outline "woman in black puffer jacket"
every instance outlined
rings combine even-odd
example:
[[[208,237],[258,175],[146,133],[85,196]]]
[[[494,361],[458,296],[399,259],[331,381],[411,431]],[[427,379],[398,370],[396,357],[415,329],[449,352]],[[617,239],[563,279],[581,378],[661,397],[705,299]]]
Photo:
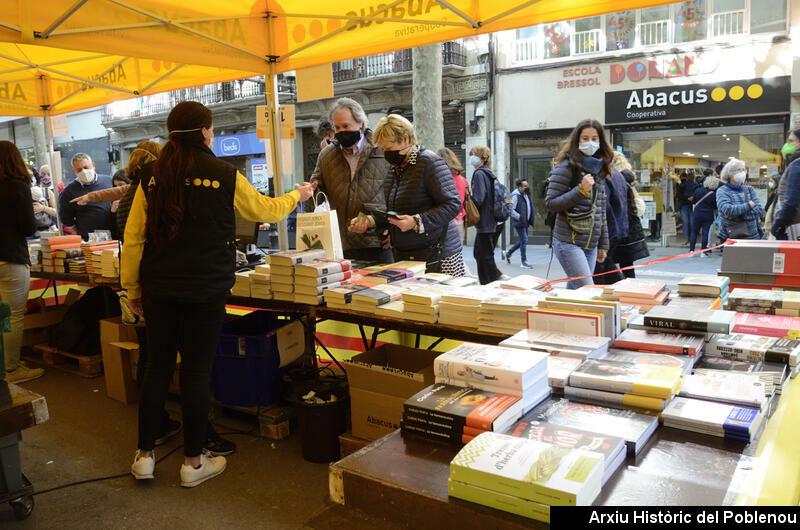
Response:
[[[612,242],[608,260],[609,259],[616,263],[621,267],[631,266],[635,261],[650,256],[640,218],[644,213],[645,205],[634,186],[635,176],[629,163],[622,153],[615,153],[613,161],[614,169],[620,171],[628,185],[628,236],[616,242]],[[629,269],[621,272],[626,278],[635,278],[635,269]]]
[[[433,152],[419,145],[411,123],[402,116],[391,114],[381,119],[374,132],[375,143],[384,151],[384,157],[392,165],[384,183],[387,212],[374,211],[352,219],[349,230],[360,233],[372,228],[383,234],[388,233],[395,260],[414,260],[427,262],[427,272],[440,272],[454,276],[464,276],[464,268],[461,242],[454,219],[461,209],[461,203],[450,170],[445,161]]]

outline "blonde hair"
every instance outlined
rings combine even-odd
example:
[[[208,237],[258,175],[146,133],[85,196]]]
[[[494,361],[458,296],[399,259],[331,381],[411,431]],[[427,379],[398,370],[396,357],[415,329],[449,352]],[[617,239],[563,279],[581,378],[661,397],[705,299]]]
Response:
[[[149,162],[155,161],[159,157],[162,147],[160,144],[150,141],[145,141],[138,144],[131,153],[126,170],[127,177],[132,179],[139,174],[143,166]]]
[[[453,151],[446,147],[438,150],[437,155],[444,159],[450,169],[452,173],[461,174],[464,172],[464,168],[456,156]]]
[[[475,155],[479,157],[485,166],[491,168],[491,149],[487,146],[480,145],[472,147],[468,154]]]
[[[612,167],[620,172],[624,170],[632,171],[632,166],[622,152],[615,151],[613,156],[612,163]]]
[[[412,146],[418,144],[413,125],[407,119],[400,115],[396,114],[390,114],[380,119],[374,131],[374,140],[376,144],[385,141],[396,143],[403,142],[406,134]]]

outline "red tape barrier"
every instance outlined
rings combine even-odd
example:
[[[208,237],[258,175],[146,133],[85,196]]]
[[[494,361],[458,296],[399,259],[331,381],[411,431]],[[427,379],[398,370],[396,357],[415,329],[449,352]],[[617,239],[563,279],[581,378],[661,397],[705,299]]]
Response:
[[[638,268],[646,267],[655,264],[677,259],[685,258],[690,256],[712,251],[730,244],[734,244],[736,241],[728,239],[724,243],[711,247],[697,251],[677,255],[653,260],[616,269],[595,274],[582,276],[565,278],[549,281],[550,284],[560,283],[569,281],[589,278],[593,278],[599,276],[623,271]]]

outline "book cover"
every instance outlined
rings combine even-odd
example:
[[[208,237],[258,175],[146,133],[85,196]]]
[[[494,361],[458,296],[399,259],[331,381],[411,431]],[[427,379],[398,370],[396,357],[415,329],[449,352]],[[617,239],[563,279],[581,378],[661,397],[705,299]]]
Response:
[[[624,331],[615,339],[614,344],[616,348],[624,348],[646,352],[686,355],[696,355],[702,352],[705,342],[703,337],[695,335],[686,335],[677,333],[655,332],[630,328]]]
[[[600,492],[604,464],[602,454],[578,449],[572,449],[538,441],[487,432],[476,437],[459,452],[450,464],[450,479],[456,481],[545,504],[559,506],[590,505]]]
[[[653,299],[666,289],[666,283],[662,281],[636,278],[627,278],[617,282],[612,286],[614,294],[621,297],[638,298],[646,298]]]
[[[759,314],[755,313],[735,313],[735,319],[731,332],[738,333],[753,334],[781,338],[797,339],[800,338],[800,318],[784,316]]]
[[[609,406],[619,408],[631,408],[648,410],[657,412],[663,410],[669,400],[668,399],[637,395],[629,393],[624,393],[572,386],[568,383],[564,389],[564,396],[571,400],[604,406]]]
[[[526,329],[516,333],[511,337],[501,342],[500,346],[539,351],[547,351],[552,355],[561,355],[580,358],[593,357],[601,357],[607,352],[611,339],[606,337],[587,335],[579,335],[550,331]]]
[[[443,422],[452,425],[452,429],[459,431],[465,425],[488,430],[501,430],[520,418],[523,412],[521,397],[470,388],[441,384],[434,384],[422,390],[407,400],[404,405],[404,412],[416,414],[422,417]]]
[[[639,364],[631,362],[588,359],[572,372],[568,380],[568,385],[577,387],[649,397],[667,399],[676,394],[681,381],[682,371],[680,367],[646,364]]]
[[[351,302],[353,294],[367,289],[367,287],[365,286],[353,284],[347,284],[339,287],[332,288],[325,291],[324,294],[326,301],[329,299],[337,301],[341,303],[348,304]]]
[[[282,251],[268,256],[270,265],[276,265],[289,266],[313,262],[314,260],[327,257],[324,249],[322,250],[292,250]]]
[[[697,360],[697,356],[644,352],[612,348],[602,360],[606,361],[623,362],[628,362],[638,364],[670,367],[679,369],[683,375],[691,372]]]
[[[513,495],[505,494],[476,486],[448,479],[448,492],[449,496],[518,515],[547,523],[550,523],[550,506],[525,499]],[[465,437],[467,443],[474,437]]]
[[[443,284],[459,288],[469,287],[470,286],[478,286],[480,281],[476,278],[465,276],[463,277],[457,277],[448,279],[442,281]]]
[[[369,285],[382,285],[401,281],[412,277],[414,272],[404,269],[395,269],[391,268],[380,271],[367,274],[361,277],[362,282]]]
[[[307,276],[314,277],[325,276],[352,270],[350,260],[341,260],[324,258],[322,259],[317,259],[308,263],[301,263],[295,266],[295,274],[298,276]]]
[[[671,299],[667,304],[668,307],[675,308],[679,307],[688,311],[701,310],[713,310],[723,308],[722,300],[719,296],[715,298],[709,297],[698,297],[686,295],[680,295]]]
[[[544,331],[551,331],[579,335],[601,336],[602,327],[602,315],[597,314],[575,313],[567,313],[550,310],[529,309],[527,312],[528,329]]]
[[[543,377],[547,370],[547,354],[543,352],[527,352],[517,349],[471,343],[464,343],[454,349],[438,356],[434,361],[434,376],[452,379],[461,379],[487,383],[520,391],[528,387],[535,381]]]
[[[763,307],[764,308],[779,308],[783,307],[784,292],[778,290],[739,288],[734,288],[730,293],[728,299],[728,303],[732,305],[747,306],[755,308]]]
[[[538,303],[538,308],[543,309],[563,310],[569,312],[577,312],[591,314],[602,314],[602,326],[601,335],[612,339],[616,337],[619,332],[619,316],[617,311],[619,303],[615,303],[617,307],[598,305],[590,303],[578,303],[555,300],[557,301],[545,300]]]
[[[539,421],[561,426],[566,426],[610,436],[618,436],[624,438],[630,455],[637,454],[644,446],[658,426],[658,417],[651,412],[606,407],[581,403],[572,402],[565,398],[550,398],[537,406],[523,417],[522,421]]]
[[[763,410],[767,403],[767,396],[764,383],[759,380],[755,380],[747,374],[738,374],[734,372],[722,372],[710,371],[704,374],[696,374],[686,376],[679,392],[679,396],[731,404]]]
[[[481,302],[501,293],[500,287],[478,286],[465,287],[459,288],[452,292],[442,296],[441,301],[468,306],[479,306]]]
[[[531,275],[522,274],[507,280],[501,280],[500,286],[505,289],[523,291],[535,290],[546,291],[550,289],[550,284],[546,279]]]
[[[666,306],[659,306],[653,308],[644,315],[644,325],[680,333],[685,330],[699,332],[729,333],[737,313],[721,310],[688,310],[684,308],[677,308]]]
[[[691,275],[685,277],[678,282],[678,293],[692,295],[699,293],[718,296],[727,291],[730,281],[729,277],[712,275]]]
[[[763,419],[763,415],[756,409],[683,397],[676,397],[667,407],[662,414],[665,424],[669,426],[681,425],[694,426],[711,430],[723,437],[729,433],[747,437],[753,436],[757,431]]]
[[[416,276],[425,274],[426,268],[426,262],[422,261],[407,261],[394,262],[383,269],[394,269],[401,270],[399,269],[410,271],[412,274],[409,276]]]
[[[358,302],[362,305],[368,305],[373,307],[387,303],[394,300],[399,300],[405,289],[387,284],[385,285],[380,285],[357,291],[352,293],[352,302]]]
[[[440,302],[443,295],[453,292],[457,288],[441,284],[433,284],[435,285],[422,286],[403,293],[402,297],[404,302],[419,304],[430,306],[436,305]]]
[[[581,359],[572,357],[549,356],[547,360],[548,362],[548,385],[553,388],[563,389],[566,385],[566,381],[573,370],[581,363]]]

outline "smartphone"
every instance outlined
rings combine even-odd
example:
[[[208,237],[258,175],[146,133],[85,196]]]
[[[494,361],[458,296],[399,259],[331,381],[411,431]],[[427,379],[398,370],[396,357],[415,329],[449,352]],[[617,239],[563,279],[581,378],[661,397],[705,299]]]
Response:
[[[393,211],[386,211],[376,210],[376,213],[386,216],[388,218],[397,219],[399,218],[399,214],[397,212]]]

